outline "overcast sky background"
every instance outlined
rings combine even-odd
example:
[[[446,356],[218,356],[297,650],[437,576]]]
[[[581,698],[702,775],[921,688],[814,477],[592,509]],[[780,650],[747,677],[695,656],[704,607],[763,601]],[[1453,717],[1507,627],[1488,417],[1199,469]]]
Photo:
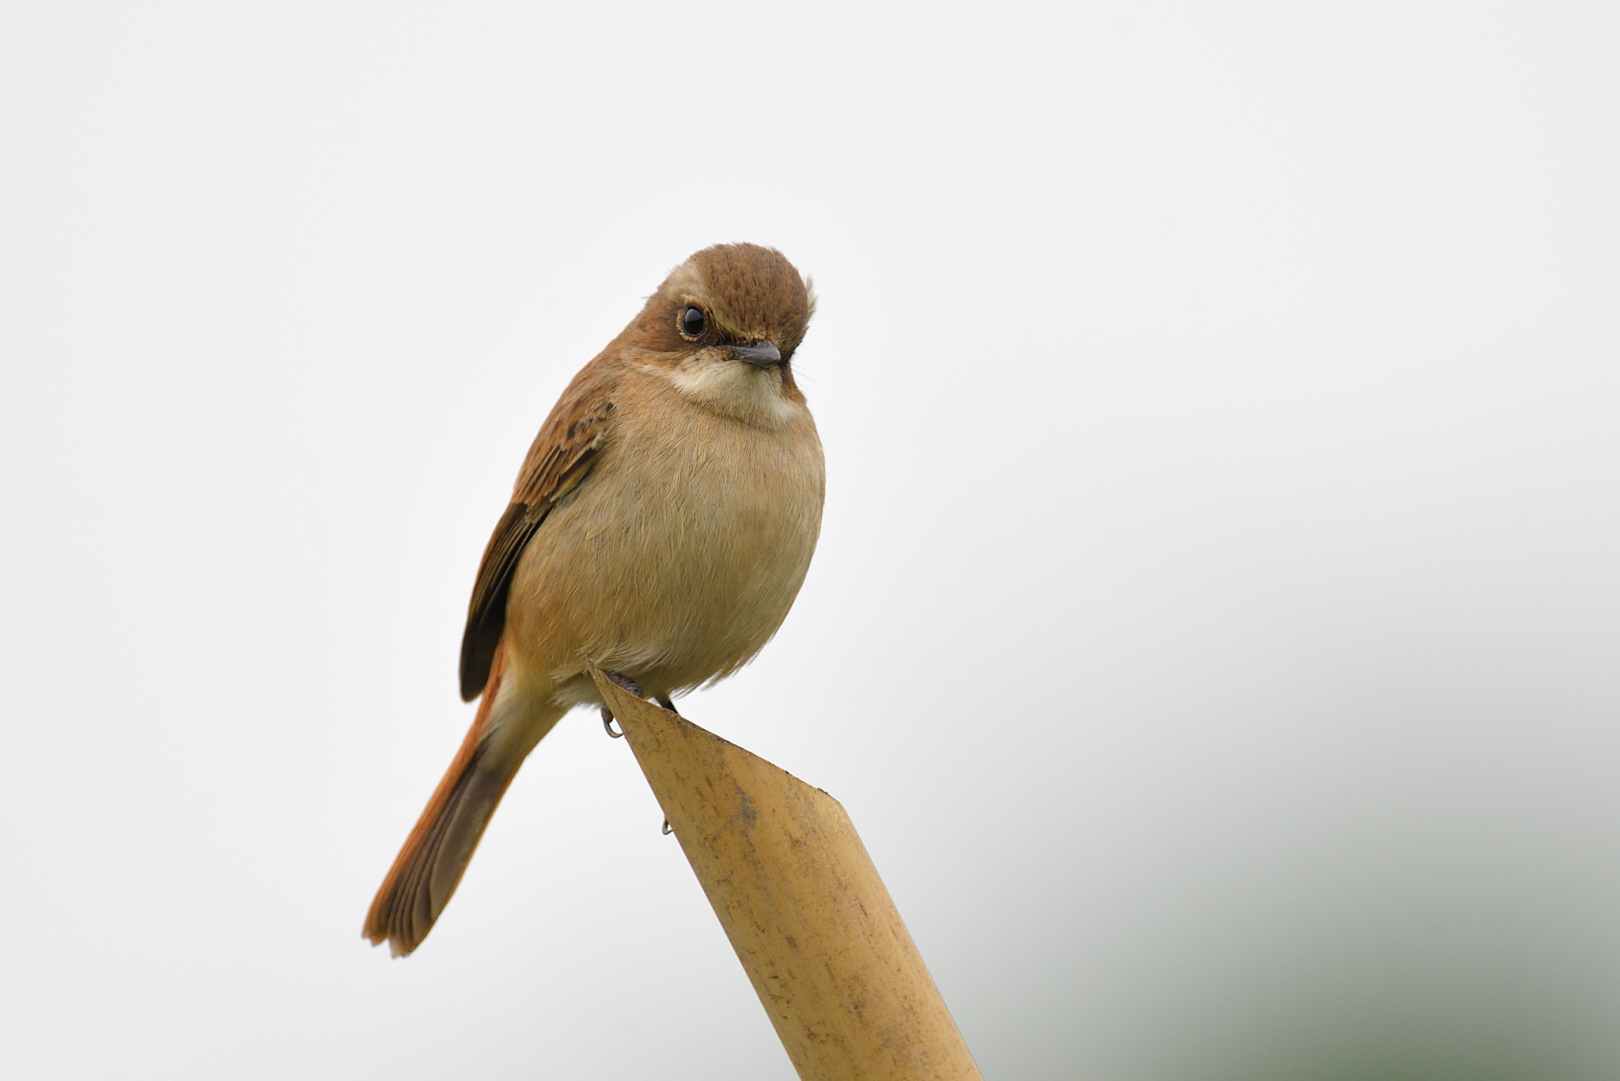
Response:
[[[1620,414],[1615,15],[1598,4],[1081,4],[894,11],[881,6],[214,3],[12,5],[0,19],[0,254],[7,752],[0,756],[0,910],[5,918],[0,1071],[23,1078],[791,1078],[790,1066],[626,748],[580,712],[551,734],[517,780],[449,912],[418,956],[393,963],[358,937],[365,905],[472,716],[456,697],[455,659],[470,580],[526,446],[558,392],[689,251],[720,240],[774,244],[816,279],[822,305],[796,367],[824,435],[830,478],[822,547],[793,615],[756,665],[685,706],[689,715],[840,797],[860,830],[988,1078],[1118,1080],[1284,1077],[1613,1077],[1620,1062]]]

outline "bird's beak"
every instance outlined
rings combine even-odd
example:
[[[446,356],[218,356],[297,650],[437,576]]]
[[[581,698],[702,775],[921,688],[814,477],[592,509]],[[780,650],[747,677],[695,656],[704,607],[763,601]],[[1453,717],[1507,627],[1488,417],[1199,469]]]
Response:
[[[777,345],[769,340],[750,345],[731,347],[731,354],[736,358],[759,368],[766,368],[782,363],[782,355]]]

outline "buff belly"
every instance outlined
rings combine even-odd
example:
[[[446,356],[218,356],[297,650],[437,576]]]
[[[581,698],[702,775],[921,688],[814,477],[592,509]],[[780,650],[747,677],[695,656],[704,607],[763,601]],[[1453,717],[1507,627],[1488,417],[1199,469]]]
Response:
[[[641,427],[629,422],[615,433],[602,459],[576,493],[549,516],[524,551],[510,592],[507,623],[515,670],[529,688],[564,706],[596,701],[595,689],[583,674],[585,662],[636,678],[649,694],[671,694],[725,676],[753,657],[780,627],[804,580],[819,533],[824,483],[821,447],[807,413],[784,431],[754,427],[702,410],[673,393],[665,404],[683,423]]]

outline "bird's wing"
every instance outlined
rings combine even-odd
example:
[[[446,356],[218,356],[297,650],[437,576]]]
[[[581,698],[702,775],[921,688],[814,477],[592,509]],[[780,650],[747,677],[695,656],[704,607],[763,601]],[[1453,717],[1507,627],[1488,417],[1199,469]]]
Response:
[[[470,600],[460,657],[460,689],[464,700],[471,700],[483,692],[504,626],[509,586],[521,555],[552,509],[586,478],[607,440],[614,407],[610,374],[593,364],[580,373],[558,401],[532,444],[514,488],[513,499],[493,531],[481,561]]]

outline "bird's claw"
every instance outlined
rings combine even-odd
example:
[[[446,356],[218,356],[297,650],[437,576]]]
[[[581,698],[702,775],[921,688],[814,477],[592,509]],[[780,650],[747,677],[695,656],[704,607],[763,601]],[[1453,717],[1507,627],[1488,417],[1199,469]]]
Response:
[[[641,686],[632,678],[617,672],[610,671],[603,673],[616,685],[639,698],[644,696],[644,692]],[[620,730],[616,731],[613,726],[615,718],[608,707],[604,705],[601,709],[602,720],[604,729],[609,737],[616,739],[623,738],[624,733]]]
[[[644,697],[644,692],[640,684],[632,678],[617,672],[609,671],[604,674],[618,686],[639,698]]]

